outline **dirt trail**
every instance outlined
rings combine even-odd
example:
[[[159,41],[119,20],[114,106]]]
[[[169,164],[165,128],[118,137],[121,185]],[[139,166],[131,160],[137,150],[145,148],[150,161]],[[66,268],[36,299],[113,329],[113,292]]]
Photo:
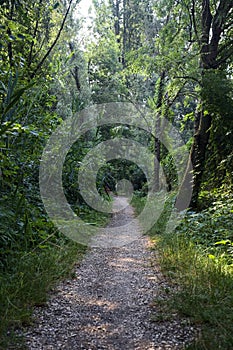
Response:
[[[135,231],[135,240],[126,246],[117,248],[92,248],[85,257],[80,267],[76,268],[76,278],[62,282],[52,294],[45,308],[34,308],[35,325],[25,332],[28,349],[35,350],[63,349],[76,350],[125,350],[182,349],[185,343],[193,337],[194,330],[183,321],[176,319],[164,322],[152,322],[156,309],[152,307],[154,298],[162,293],[162,288],[166,283],[160,273],[154,253],[149,248],[149,238],[140,236],[140,225],[136,220],[131,230]],[[133,219],[134,215],[132,206],[127,206],[125,209],[114,215],[108,227],[124,225]],[[127,205],[127,199],[119,196],[115,200],[114,207]],[[104,240],[103,236],[97,239]]]

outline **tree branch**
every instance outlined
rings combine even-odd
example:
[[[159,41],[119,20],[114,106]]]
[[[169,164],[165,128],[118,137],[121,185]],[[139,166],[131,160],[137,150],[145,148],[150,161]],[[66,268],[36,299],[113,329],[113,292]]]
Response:
[[[47,52],[39,63],[34,71],[31,75],[31,78],[34,78],[39,69],[41,68],[46,60],[57,43],[58,39],[59,40],[61,33],[63,29],[68,15],[72,4],[73,0],[70,0],[68,8],[66,12],[63,20],[59,31],[54,41],[50,47]]]
[[[33,40],[31,42],[29,55],[28,58],[28,66],[29,68],[32,62],[32,56],[34,44],[35,43],[34,40],[36,37],[39,25],[39,20],[42,4],[43,0],[40,0],[38,5],[37,12],[37,16],[35,28],[34,27]]]
[[[184,76],[175,76],[173,77],[179,79],[192,80],[198,83],[198,84],[202,83],[198,80],[199,79],[191,76],[186,75]]]
[[[192,4],[191,13],[193,25],[195,34],[197,38],[197,40],[200,46],[200,41],[199,34],[197,28],[196,18],[195,13],[195,0],[192,0]]]

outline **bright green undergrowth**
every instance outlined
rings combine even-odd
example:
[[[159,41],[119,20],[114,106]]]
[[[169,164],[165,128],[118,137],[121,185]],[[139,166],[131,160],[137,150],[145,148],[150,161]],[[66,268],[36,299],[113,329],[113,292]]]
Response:
[[[177,310],[182,315],[190,317],[192,322],[201,327],[201,336],[188,349],[233,349],[233,267],[220,258],[216,257],[214,259],[206,254],[203,250],[192,242],[188,240],[184,234],[178,235],[174,235],[159,238],[155,248],[159,248],[160,256],[160,261],[165,275],[174,283],[179,285],[179,292],[173,295],[168,301],[170,307]]]
[[[155,241],[155,249],[159,250],[161,266],[164,274],[172,284],[177,285],[176,292],[172,290],[171,294],[162,307],[165,313],[164,320],[176,310],[182,316],[188,317],[192,323],[200,328],[200,333],[192,344],[188,345],[187,349],[205,350],[226,349],[233,349],[233,256],[232,252],[233,230],[233,199],[231,191],[223,190],[213,193],[213,200],[209,207],[199,212],[188,212],[176,230],[171,233],[164,233],[163,227],[166,227],[167,215],[170,209],[169,203],[165,204],[164,211],[161,215],[159,221],[150,232]],[[133,199],[137,212],[141,211],[145,199]],[[160,234],[158,234],[158,228],[161,228]]]
[[[46,303],[48,292],[55,286],[58,281],[67,277],[73,278],[73,267],[80,262],[87,249],[87,247],[70,240],[55,230],[52,224],[45,220],[45,214],[40,223],[41,231],[38,229],[39,225],[31,227],[23,232],[16,232],[17,225],[10,227],[10,232],[4,232],[4,224],[1,225],[3,236],[8,238],[5,245],[5,251],[2,250],[2,263],[0,266],[0,349],[25,349],[23,340],[16,336],[16,330],[25,325],[29,325],[32,321],[31,315],[33,306],[37,305],[42,306]],[[83,220],[90,222],[97,226],[105,226],[109,219],[109,215],[102,214],[83,206],[79,213]]]

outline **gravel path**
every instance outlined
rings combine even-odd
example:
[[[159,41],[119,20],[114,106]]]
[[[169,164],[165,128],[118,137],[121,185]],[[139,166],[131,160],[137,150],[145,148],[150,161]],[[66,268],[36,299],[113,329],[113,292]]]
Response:
[[[166,284],[159,270],[154,253],[149,248],[149,239],[140,235],[140,227],[137,221],[131,230],[136,230],[135,241],[123,247],[117,248],[92,248],[85,257],[80,267],[76,268],[76,278],[60,283],[51,296],[46,307],[36,308],[34,312],[35,322],[34,326],[25,332],[27,349],[36,350],[62,349],[73,350],[126,350],[183,349],[185,344],[193,338],[194,330],[183,320],[176,319],[164,322],[152,322],[156,309],[153,305],[154,298],[162,293],[163,288]],[[129,206],[114,216],[108,227],[118,226],[130,221],[133,217],[133,208]],[[116,203],[125,205],[127,199],[123,197],[116,199]]]

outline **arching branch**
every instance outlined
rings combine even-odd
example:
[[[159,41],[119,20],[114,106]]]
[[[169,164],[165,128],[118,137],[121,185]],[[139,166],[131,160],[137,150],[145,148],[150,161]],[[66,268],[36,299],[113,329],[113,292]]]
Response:
[[[65,24],[67,18],[70,11],[73,0],[70,0],[69,3],[69,5],[66,12],[64,17],[59,31],[58,32],[56,37],[54,41],[50,47],[47,52],[39,63],[34,71],[31,75],[31,78],[34,78],[39,69],[41,68],[48,57],[57,43],[59,39]]]

